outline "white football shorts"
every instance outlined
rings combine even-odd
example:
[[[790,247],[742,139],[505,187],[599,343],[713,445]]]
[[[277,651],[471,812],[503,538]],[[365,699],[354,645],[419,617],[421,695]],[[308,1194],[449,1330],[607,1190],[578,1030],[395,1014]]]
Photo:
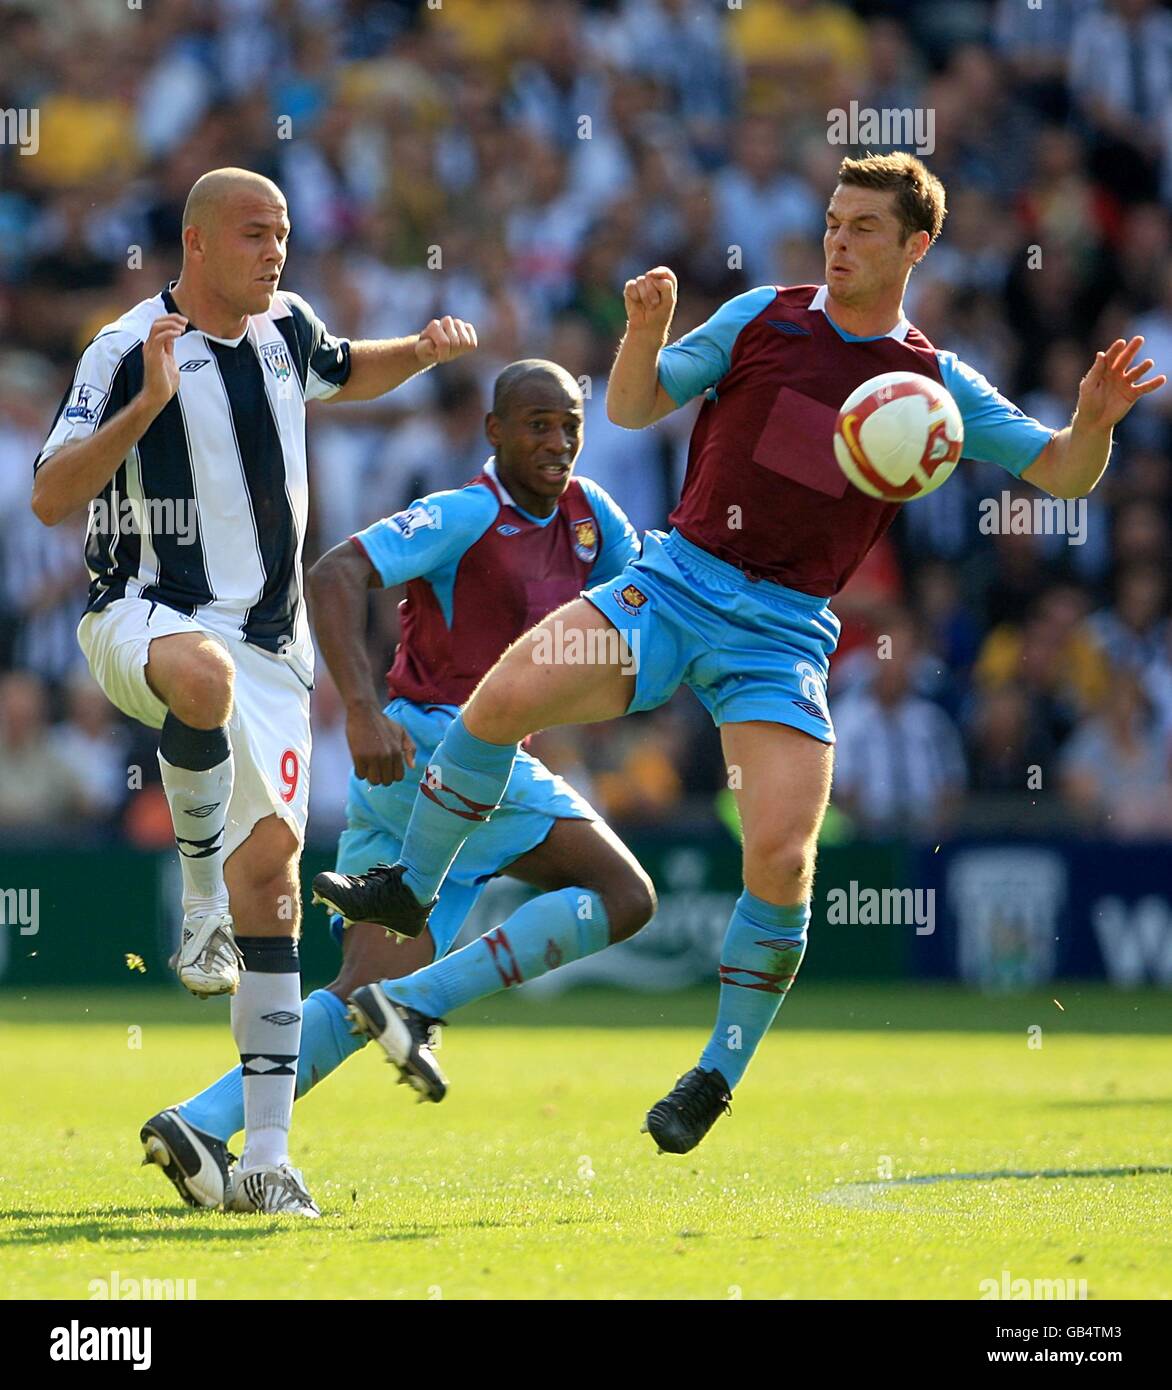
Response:
[[[228,730],[234,761],[234,782],[225,834],[225,858],[245,840],[258,821],[274,813],[287,823],[303,846],[307,818],[311,743],[309,690],[287,661],[244,642],[230,642],[200,623],[198,613],[193,619],[164,605],[139,598],[121,598],[99,612],[85,614],[78,627],[78,640],[94,677],[110,701],[125,714],[151,728],[161,728],[168,709],[148,684],[145,673],[150,643],[155,638],[179,633],[202,632],[222,645],[235,666],[234,703]]]

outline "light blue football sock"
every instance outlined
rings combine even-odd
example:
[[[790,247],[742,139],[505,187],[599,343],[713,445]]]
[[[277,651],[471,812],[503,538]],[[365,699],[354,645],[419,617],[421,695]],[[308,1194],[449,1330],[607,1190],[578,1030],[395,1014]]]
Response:
[[[523,904],[505,922],[469,945],[403,978],[380,982],[390,998],[438,1019],[457,1008],[506,988],[536,978],[563,964],[597,952],[609,944],[609,921],[600,895],[580,887],[571,887],[539,896]]]
[[[422,904],[434,898],[456,854],[475,827],[484,822],[501,801],[513,767],[518,745],[497,745],[483,741],[467,731],[459,714],[451,723],[422,773],[399,860],[407,868],[402,880]]]
[[[323,989],[312,992],[303,1002],[301,1042],[296,1081],[295,1099],[299,1099],[368,1040],[350,1033],[345,1002],[329,991]],[[195,1128],[226,1142],[244,1127],[243,1085],[241,1069],[238,1065],[206,1089],[177,1107],[182,1118]]]
[[[705,1071],[718,1070],[732,1089],[740,1082],[757,1047],[768,1030],[800,966],[805,950],[810,911],[808,903],[780,907],[762,900],[745,890],[737,902],[722,946],[719,971],[721,985],[716,1026],[698,1064]]]

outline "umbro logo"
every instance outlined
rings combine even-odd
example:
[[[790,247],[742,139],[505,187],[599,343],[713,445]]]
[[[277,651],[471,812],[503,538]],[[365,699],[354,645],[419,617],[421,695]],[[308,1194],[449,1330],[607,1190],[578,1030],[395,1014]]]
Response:
[[[795,336],[812,336],[811,330],[791,321],[767,320],[767,324],[788,335]]]
[[[505,537],[520,534],[520,528],[510,524],[502,524],[496,528],[498,533]]]
[[[796,699],[791,702],[804,712],[817,719],[823,722],[827,722],[826,715],[822,708],[812,701],[801,699]]]
[[[212,359],[192,359],[180,365],[179,370],[182,372],[196,372],[209,363]]]
[[[264,1020],[278,1026],[286,1026],[300,1021],[300,1015],[287,1010],[278,1010],[278,1011],[260,1016]]]
[[[191,817],[203,819],[209,816],[220,806],[220,802],[206,804],[195,808],[190,809],[184,813]]]

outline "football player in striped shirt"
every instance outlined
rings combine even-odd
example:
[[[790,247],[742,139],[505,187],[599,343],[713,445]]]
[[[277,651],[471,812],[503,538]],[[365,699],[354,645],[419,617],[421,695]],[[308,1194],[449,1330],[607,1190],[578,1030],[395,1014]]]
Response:
[[[298,955],[299,859],[307,812],[313,653],[305,614],[301,557],[308,503],[305,430],[306,401],[372,400],[428,367],[476,348],[472,326],[447,317],[404,339],[358,343],[332,337],[304,299],[279,288],[291,230],[284,195],[271,181],[247,170],[227,168],[204,174],[191,189],[183,215],[183,262],[179,279],[102,329],[85,351],[35,467],[32,510],[48,526],[88,506],[86,558],[92,581],[78,636],[91,670],[110,700],[125,714],[160,732],[159,760],[182,867],[184,918],[175,965],[181,982],[199,997],[230,993],[232,1030],[241,1060],[247,1134],[233,1205],[243,1209],[320,1214],[288,1158],[288,1137],[302,1025]],[[143,1132],[149,1158],[168,1168],[183,1136]]]

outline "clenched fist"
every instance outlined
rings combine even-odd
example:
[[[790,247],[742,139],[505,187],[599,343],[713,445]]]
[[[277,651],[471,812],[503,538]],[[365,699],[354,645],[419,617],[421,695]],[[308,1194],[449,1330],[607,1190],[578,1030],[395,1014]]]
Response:
[[[666,337],[675,310],[677,291],[677,281],[674,272],[664,266],[658,266],[644,274],[627,281],[624,287],[624,302],[630,330],[656,330]]]
[[[461,319],[446,316],[441,319],[433,319],[419,335],[415,345],[415,353],[418,360],[424,367],[449,362],[466,353],[476,350],[478,343],[475,327]]]

